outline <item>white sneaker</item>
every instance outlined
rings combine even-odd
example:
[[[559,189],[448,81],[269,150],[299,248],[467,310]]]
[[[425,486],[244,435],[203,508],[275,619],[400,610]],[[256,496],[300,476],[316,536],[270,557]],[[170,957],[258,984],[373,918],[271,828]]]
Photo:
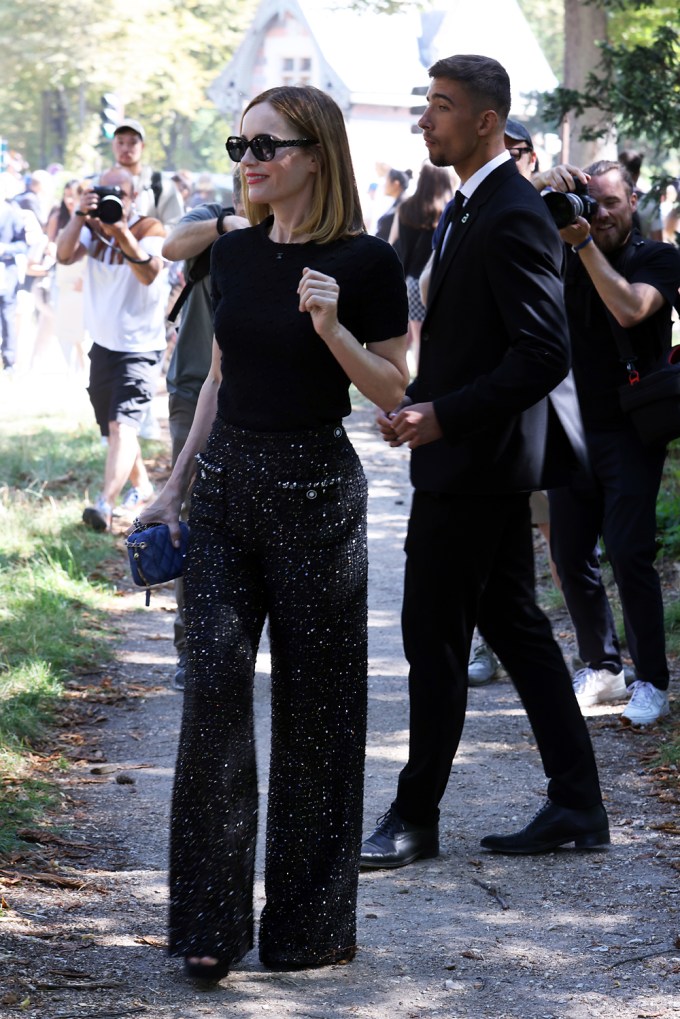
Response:
[[[468,681],[470,686],[480,686],[485,685],[493,681],[496,676],[500,666],[499,661],[489,646],[485,643],[481,642],[472,654],[468,664]]]
[[[627,689],[623,670],[614,673],[606,669],[596,669],[585,667],[575,673],[572,681],[577,700],[581,708],[590,707],[600,703],[605,703],[618,700],[626,696]]]
[[[631,695],[630,700],[621,716],[621,723],[638,726],[649,725],[670,714],[670,710],[668,692],[660,689],[648,682],[637,680],[630,687]]]
[[[154,489],[150,484],[147,489],[142,489],[133,486],[129,488],[122,501],[120,507],[122,511],[127,513],[136,511],[142,507],[142,505],[151,501],[154,495]]]

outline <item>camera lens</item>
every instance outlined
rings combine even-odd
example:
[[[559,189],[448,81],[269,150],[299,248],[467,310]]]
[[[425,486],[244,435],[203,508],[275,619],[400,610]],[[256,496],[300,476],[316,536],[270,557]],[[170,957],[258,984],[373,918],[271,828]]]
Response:
[[[113,224],[119,222],[123,215],[123,204],[120,198],[115,195],[108,195],[100,198],[98,206],[96,210],[96,217],[106,224]]]
[[[557,228],[561,230],[575,222],[576,218],[584,215],[585,208],[582,200],[577,194],[555,191],[545,191],[542,196]]]
[[[560,230],[573,224],[579,216],[590,222],[596,213],[598,206],[596,200],[587,194],[584,186],[577,181],[579,193],[569,192],[565,193],[548,188],[541,192],[541,196],[545,202],[548,210],[556,226]]]

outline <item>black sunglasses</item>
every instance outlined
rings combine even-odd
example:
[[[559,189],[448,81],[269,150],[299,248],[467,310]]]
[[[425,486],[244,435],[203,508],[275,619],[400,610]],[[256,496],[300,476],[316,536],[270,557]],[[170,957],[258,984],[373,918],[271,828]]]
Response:
[[[225,146],[229,156],[233,162],[240,162],[249,147],[257,161],[269,162],[273,160],[276,154],[276,149],[284,147],[308,147],[318,143],[314,140],[305,139],[295,140],[278,140],[267,134],[261,134],[256,136],[249,141],[239,136],[232,136],[227,139]]]
[[[511,147],[507,149],[514,161],[518,161],[521,157],[524,154],[533,152],[533,149],[528,147]]]

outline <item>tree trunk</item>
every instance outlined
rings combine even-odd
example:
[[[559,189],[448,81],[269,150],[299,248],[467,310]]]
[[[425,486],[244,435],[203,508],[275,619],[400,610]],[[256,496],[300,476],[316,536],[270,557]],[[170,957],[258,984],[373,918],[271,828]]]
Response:
[[[601,58],[601,52],[596,43],[607,39],[607,15],[605,10],[596,3],[585,4],[583,0],[564,0],[564,27],[565,43],[564,66],[564,87],[583,90],[588,74],[597,68]],[[599,110],[589,110],[576,119],[573,113],[569,114],[562,128],[563,151],[562,160],[583,167],[600,158],[617,158],[613,132],[604,138],[592,141],[584,141],[579,137],[583,127],[598,124],[602,118]]]

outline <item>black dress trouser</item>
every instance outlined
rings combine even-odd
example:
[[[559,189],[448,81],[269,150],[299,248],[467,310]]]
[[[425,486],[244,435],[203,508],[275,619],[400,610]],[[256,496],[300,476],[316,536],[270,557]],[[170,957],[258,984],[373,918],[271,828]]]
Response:
[[[558,805],[584,809],[602,802],[592,745],[560,650],[553,637],[550,623],[535,601],[533,550],[528,494],[454,496],[415,492],[407,536],[403,621],[405,652],[409,662],[410,726],[409,760],[400,775],[395,807],[401,816],[414,824],[431,825],[439,819],[438,804],[444,793],[463,729],[467,700],[467,670],[473,630],[477,623],[508,671],[529,717],[548,780],[548,797]]]
[[[172,805],[170,861],[170,955],[212,956],[229,963],[239,961],[253,944],[253,889],[258,793],[254,743],[253,681],[258,645],[265,617],[269,616],[272,692],[272,726],[265,861],[265,904],[260,921],[259,946],[262,961],[273,966],[312,965],[344,956],[356,943],[356,903],[362,818],[367,689],[367,619],[366,482],[358,459],[341,425],[306,433],[250,433],[217,422],[199,464],[190,517],[191,537],[184,585],[189,665]]]
[[[586,434],[591,470],[590,476],[579,475],[569,487],[550,491],[551,551],[561,580],[563,593],[577,636],[580,658],[591,667],[621,670],[621,658],[613,617],[602,579],[598,557],[591,552],[602,536],[620,597],[627,643],[639,679],[666,690],[670,680],[665,651],[664,613],[661,585],[654,563],[656,555],[656,505],[666,453],[664,446],[643,446],[630,424],[623,422],[620,428],[605,430],[588,429]]]

